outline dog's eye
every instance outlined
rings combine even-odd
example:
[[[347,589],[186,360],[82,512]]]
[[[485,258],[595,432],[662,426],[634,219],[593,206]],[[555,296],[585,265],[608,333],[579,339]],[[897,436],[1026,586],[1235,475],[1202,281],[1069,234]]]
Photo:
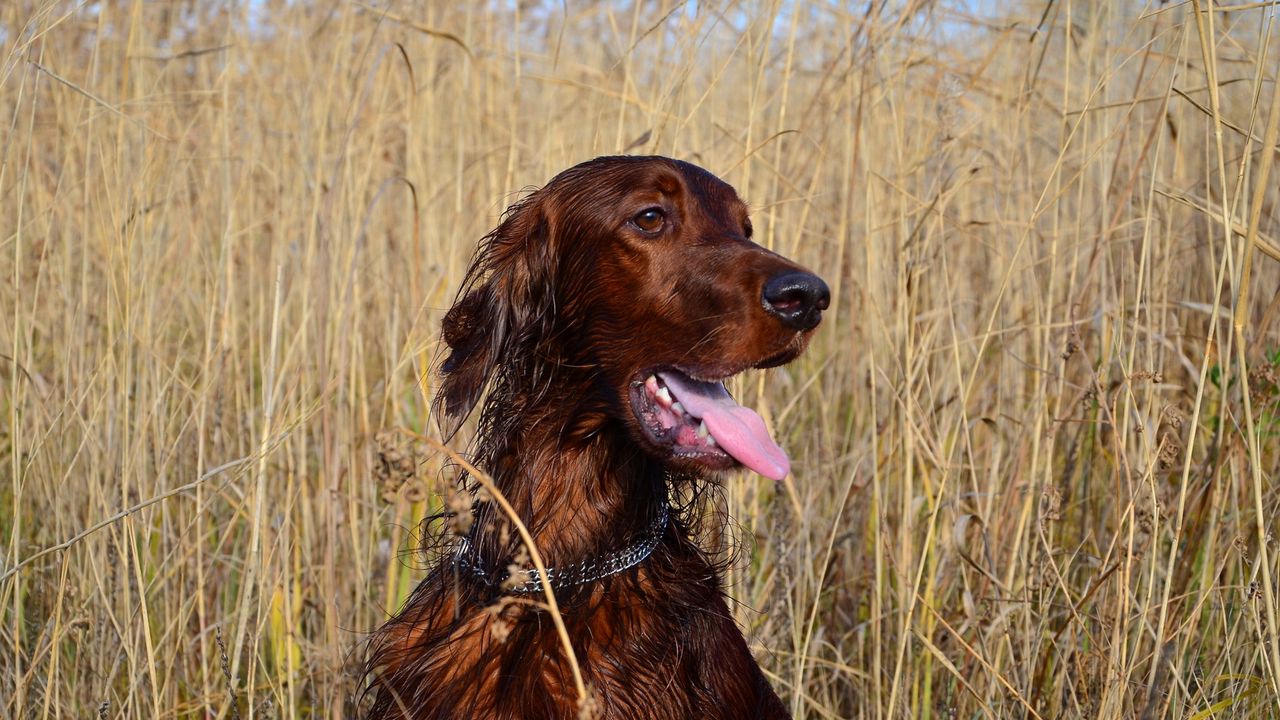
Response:
[[[753,234],[753,226],[750,220],[746,220],[744,223],[744,236],[747,238],[751,238]]]
[[[635,225],[642,230],[650,233],[659,231],[663,227],[665,220],[665,213],[659,208],[649,208],[638,213],[632,220]]]

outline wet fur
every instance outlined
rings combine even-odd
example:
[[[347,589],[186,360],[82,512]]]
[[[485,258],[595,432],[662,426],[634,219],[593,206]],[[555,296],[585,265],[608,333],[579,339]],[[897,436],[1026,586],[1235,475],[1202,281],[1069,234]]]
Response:
[[[566,171],[507,211],[500,225],[481,241],[458,297],[442,323],[448,349],[434,411],[450,437],[484,395],[479,424],[471,450],[473,462],[490,474],[533,533],[548,566],[564,565],[615,551],[647,524],[671,482],[692,502],[676,509],[663,539],[648,560],[631,570],[588,584],[556,591],[561,612],[600,718],[785,718],[789,715],[764,677],[726,605],[721,566],[697,545],[693,518],[703,517],[697,497],[710,473],[703,465],[669,457],[645,438],[630,407],[628,389],[647,368],[666,363],[713,376],[789,361],[802,350],[809,334],[787,331],[761,308],[761,289],[768,276],[798,267],[751,242],[746,208],[730,187],[700,168],[661,157],[596,158]],[[577,718],[577,694],[554,625],[532,596],[507,597],[444,560],[423,580],[398,614],[373,634],[367,646],[368,718]],[[479,503],[471,538],[488,568],[503,569],[520,550],[518,539],[491,503]],[[627,221],[653,201],[670,210],[670,225],[661,237],[647,237]]]

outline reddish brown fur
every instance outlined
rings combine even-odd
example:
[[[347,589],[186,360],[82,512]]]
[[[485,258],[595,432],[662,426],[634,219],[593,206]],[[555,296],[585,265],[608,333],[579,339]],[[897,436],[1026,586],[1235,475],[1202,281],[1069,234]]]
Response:
[[[549,567],[611,553],[645,527],[672,481],[698,489],[709,468],[666,455],[646,438],[628,404],[633,382],[654,367],[674,365],[709,378],[787,362],[803,350],[809,333],[786,328],[761,305],[762,287],[771,276],[800,268],[751,242],[747,210],[731,187],[698,167],[665,158],[603,157],[569,169],[508,211],[500,225],[482,241],[457,300],[444,320],[443,336],[450,349],[435,409],[450,436],[488,387],[473,451],[475,463],[489,474],[529,527]],[[789,716],[761,672],[727,609],[719,566],[692,540],[694,511],[675,512],[658,548],[637,568],[557,593],[564,621],[602,718],[783,718]],[[497,592],[445,560],[424,579],[400,613],[375,633],[367,646],[371,718],[576,718],[577,695],[556,633],[544,610],[524,600],[500,603]],[[489,502],[478,509],[471,539],[488,568],[504,568],[520,545]],[[638,212],[656,204],[666,211],[669,223],[658,236],[647,235],[632,222]]]

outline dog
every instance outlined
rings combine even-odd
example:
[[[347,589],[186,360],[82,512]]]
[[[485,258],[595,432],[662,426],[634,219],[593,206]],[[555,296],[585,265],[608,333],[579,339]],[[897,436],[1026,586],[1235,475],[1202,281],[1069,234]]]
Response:
[[[451,519],[463,531],[397,614],[371,636],[365,647],[369,718],[571,719],[789,718],[727,609],[721,566],[697,542],[695,505],[673,507],[670,489],[703,485],[720,472],[743,466],[778,481],[789,473],[789,460],[757,413],[734,402],[722,382],[748,369],[779,366],[801,355],[830,301],[827,285],[813,273],[755,243],[747,207],[732,187],[701,167],[665,157],[599,157],[566,170],[506,211],[498,227],[483,238],[442,328],[447,352],[433,409],[446,439],[482,404],[469,461],[486,473],[527,527],[547,567],[546,577],[531,569],[522,539],[493,502],[481,502]],[[584,701],[548,606],[541,602],[543,581],[550,583],[588,695]]]

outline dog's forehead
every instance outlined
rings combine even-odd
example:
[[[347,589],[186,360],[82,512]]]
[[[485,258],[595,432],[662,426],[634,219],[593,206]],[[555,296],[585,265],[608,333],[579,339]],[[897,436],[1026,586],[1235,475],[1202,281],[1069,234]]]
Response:
[[[654,202],[664,196],[672,198],[686,194],[704,211],[716,216],[742,219],[748,215],[747,206],[733,187],[702,167],[681,160],[660,156],[613,156],[597,158],[580,164],[554,177],[545,189],[568,207],[586,207],[586,202],[604,203],[627,195],[651,197]]]
[[[683,177],[688,190],[701,199],[717,207],[745,209],[745,204],[740,198],[733,187],[715,175],[705,169],[687,162],[673,161],[674,166]]]

